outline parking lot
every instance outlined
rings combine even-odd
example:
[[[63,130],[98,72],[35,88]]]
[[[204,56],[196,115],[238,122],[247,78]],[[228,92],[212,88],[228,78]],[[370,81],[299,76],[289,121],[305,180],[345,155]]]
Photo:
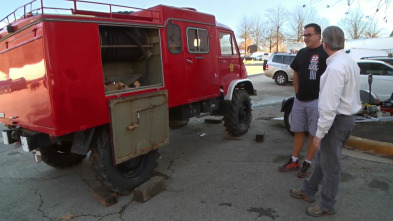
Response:
[[[281,98],[290,96],[293,90],[291,85],[285,86],[278,86],[271,80],[258,73],[251,73],[250,77],[258,91],[258,96],[252,98],[253,106],[253,120],[247,134],[237,138],[230,137],[225,133],[223,125],[205,123],[205,118],[191,119],[186,127],[170,131],[170,144],[159,149],[161,156],[156,170],[158,175],[165,177],[167,189],[145,203],[138,203],[133,200],[133,193],[118,197],[118,201],[114,206],[104,207],[92,194],[92,190],[97,184],[91,174],[88,159],[76,167],[64,170],[57,170],[42,163],[36,164],[31,153],[26,153],[20,148],[5,145],[0,141],[0,211],[4,220],[312,220],[303,212],[309,203],[291,198],[288,189],[300,187],[302,180],[296,177],[296,173],[278,173],[278,167],[286,162],[292,151],[292,138],[285,129],[280,108]],[[343,153],[340,189],[337,207],[337,214],[331,217],[322,217],[321,220],[390,220],[393,216],[393,162],[391,158],[382,157],[345,148]],[[264,135],[264,142],[256,142],[256,135]],[[302,159],[306,152],[302,152]]]

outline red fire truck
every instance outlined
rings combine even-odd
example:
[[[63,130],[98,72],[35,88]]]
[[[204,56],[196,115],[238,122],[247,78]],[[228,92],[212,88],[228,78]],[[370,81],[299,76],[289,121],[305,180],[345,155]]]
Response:
[[[5,144],[20,143],[23,149],[34,154],[36,159],[56,168],[70,167],[78,164],[90,153],[91,166],[97,178],[110,190],[121,193],[126,193],[150,178],[157,163],[157,149],[169,142],[169,125],[173,128],[185,126],[189,118],[210,115],[223,116],[224,126],[231,136],[241,136],[247,132],[251,121],[251,104],[249,95],[256,95],[252,83],[248,80],[245,67],[240,56],[233,31],[226,26],[217,23],[213,15],[205,14],[190,8],[179,8],[160,5],[147,9],[75,0],[64,0],[71,7],[49,7],[41,0],[34,0],[16,10],[0,21],[4,26],[0,31],[0,121],[8,128],[2,131]],[[105,10],[90,10],[98,5]]]

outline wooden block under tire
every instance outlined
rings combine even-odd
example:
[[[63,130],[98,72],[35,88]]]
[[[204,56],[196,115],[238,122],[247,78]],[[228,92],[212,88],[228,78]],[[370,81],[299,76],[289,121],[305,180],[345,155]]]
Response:
[[[133,199],[137,202],[139,202],[143,203],[149,200],[161,192],[166,189],[166,185],[164,177],[158,176],[154,176],[149,180],[142,184],[133,190],[134,195]]]
[[[94,188],[93,187],[92,192],[93,196],[99,200],[105,207],[108,207],[113,205],[117,203],[117,194],[114,193],[107,189],[102,186],[99,186]]]

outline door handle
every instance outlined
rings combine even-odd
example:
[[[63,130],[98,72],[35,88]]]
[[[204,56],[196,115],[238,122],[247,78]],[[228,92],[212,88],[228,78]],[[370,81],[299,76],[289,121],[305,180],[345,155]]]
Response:
[[[186,59],[186,62],[189,63],[193,63],[193,61],[189,59]]]
[[[137,109],[135,111],[137,115],[137,119],[136,123],[132,122],[130,124],[127,129],[129,130],[133,130],[139,127],[140,123],[141,114],[140,113],[148,110],[153,109],[156,107],[166,104],[165,100],[164,102],[160,103],[161,104],[151,105],[143,108]]]
[[[221,60],[221,63],[226,63],[228,61],[224,60]]]

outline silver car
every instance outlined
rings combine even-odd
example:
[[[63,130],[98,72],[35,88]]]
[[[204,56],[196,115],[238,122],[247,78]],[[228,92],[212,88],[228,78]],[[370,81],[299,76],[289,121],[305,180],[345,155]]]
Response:
[[[371,91],[382,101],[389,99],[392,95],[393,91],[393,66],[383,61],[371,60],[362,59],[357,61],[358,64],[361,70],[360,81],[360,89],[365,91],[369,91],[368,75],[372,73],[372,78]]]
[[[290,67],[290,66],[296,55],[297,54],[281,53],[275,53],[270,56],[268,61],[267,62],[265,70],[265,76],[270,77],[275,80],[275,83],[282,86],[285,85],[289,81],[293,81],[293,71]]]

